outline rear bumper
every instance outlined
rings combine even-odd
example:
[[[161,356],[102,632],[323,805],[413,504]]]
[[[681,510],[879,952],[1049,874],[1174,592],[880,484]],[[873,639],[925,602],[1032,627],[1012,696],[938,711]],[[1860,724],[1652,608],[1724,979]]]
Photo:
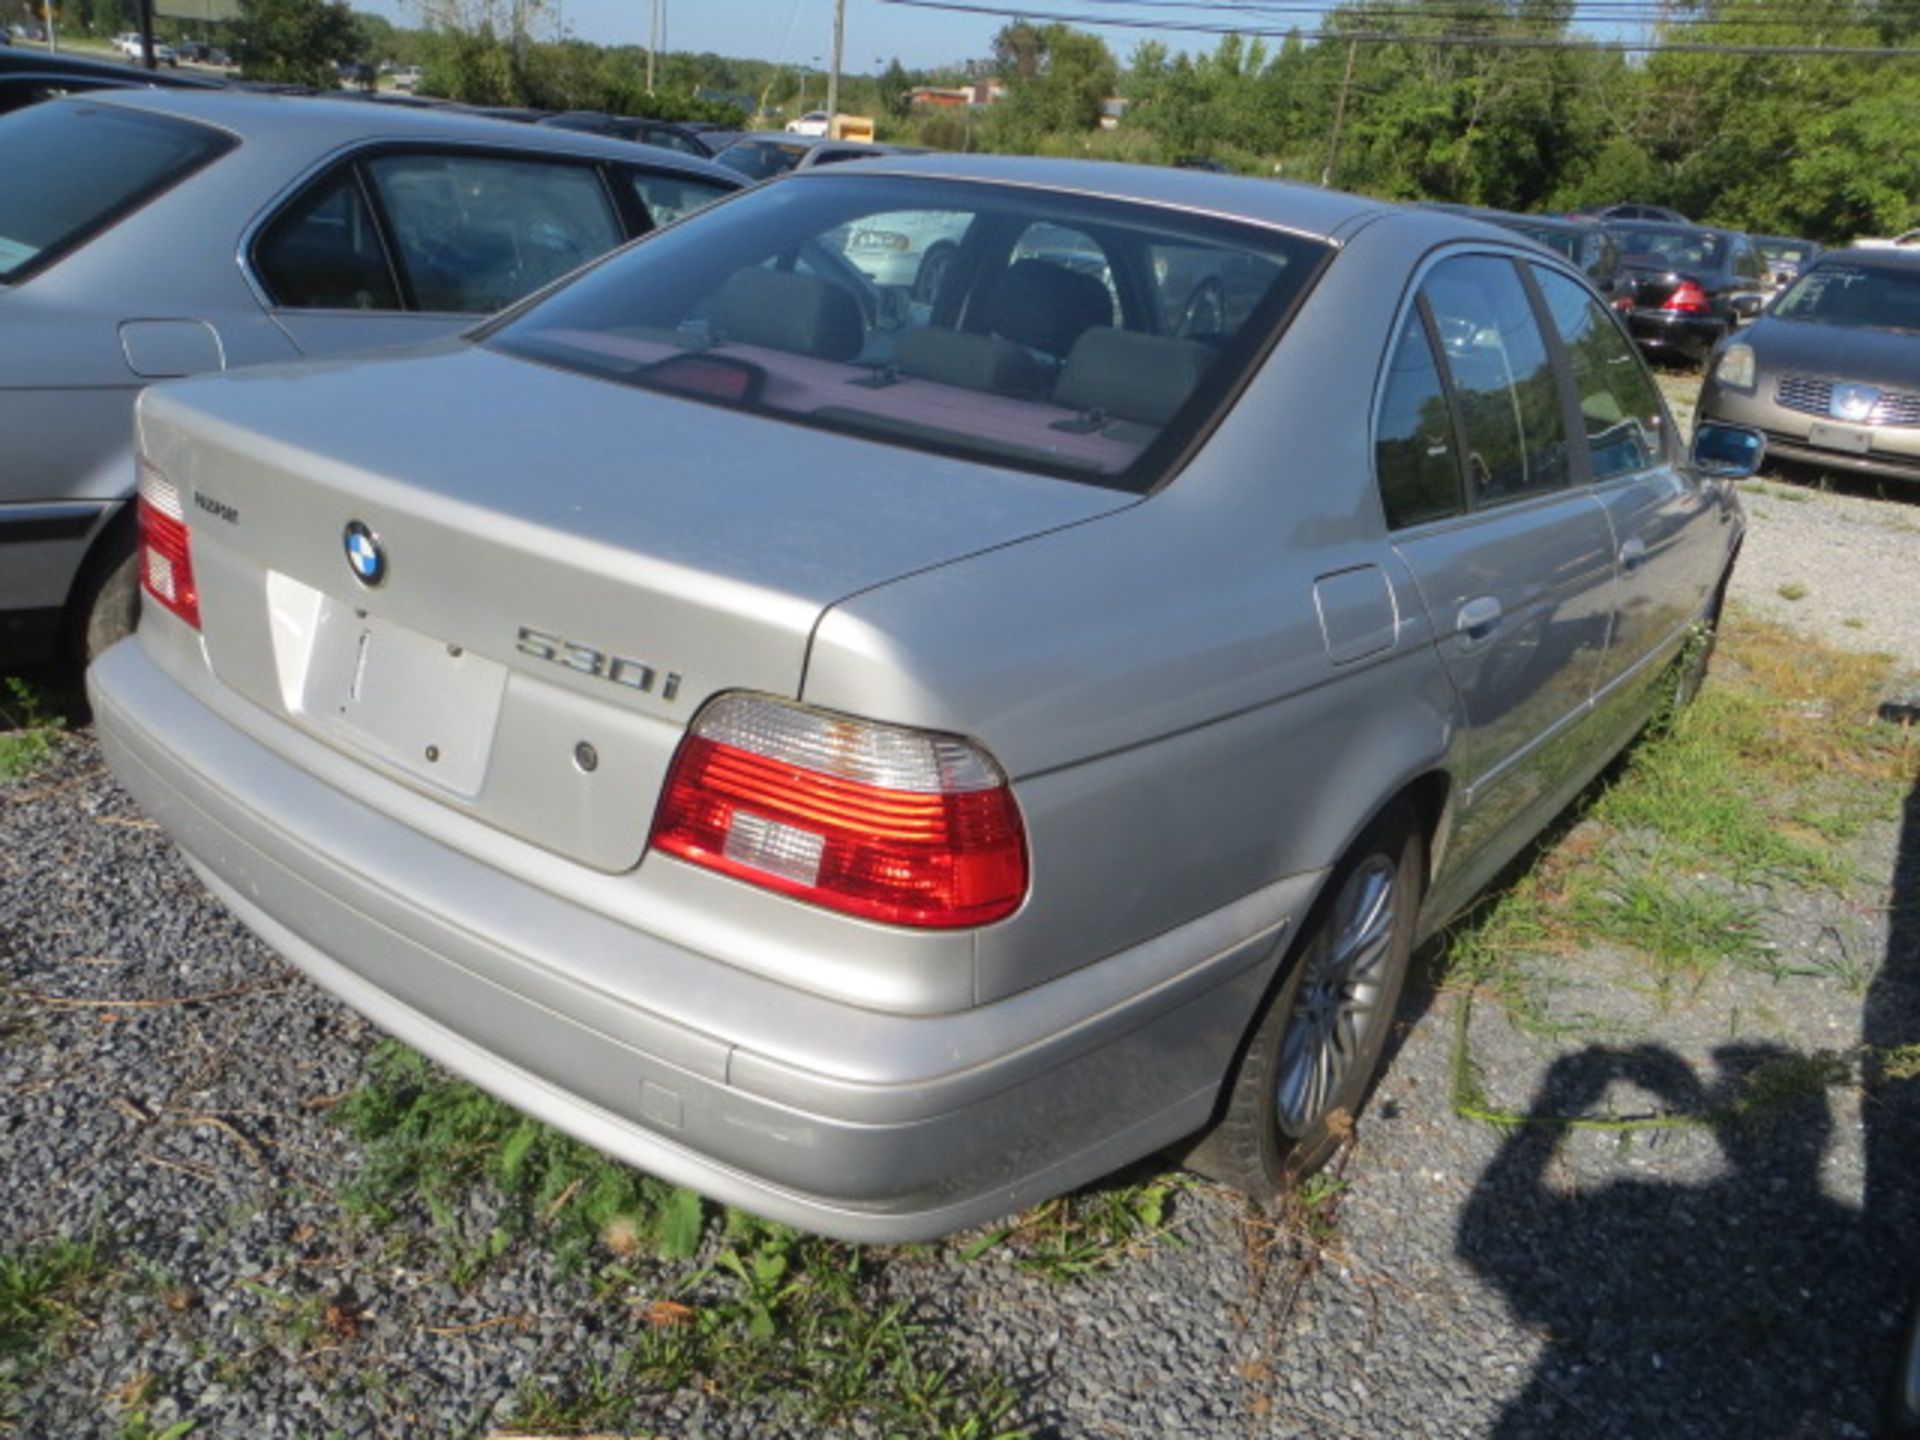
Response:
[[[1239,1040],[1273,972],[1288,923],[1311,900],[1319,875],[1293,876],[1240,904],[1011,998],[951,1015],[883,1015],[748,974],[585,910],[398,823],[300,768],[173,679],[135,638],[107,653],[88,675],[101,740],[116,774],[179,844],[196,870],[245,923],[292,963],[387,1030],[515,1106],[659,1177],[802,1228],[859,1241],[920,1240],[985,1221],[1094,1178],[1204,1125]],[[788,1058],[735,1044],[729,1021],[748,1011],[789,1017],[796,1033],[841,1035],[863,1057],[858,1075],[804,1074]],[[636,975],[675,974],[677,1018],[667,1020],[642,994],[585,987],[557,961],[572,948],[610,945],[634,955]],[[689,1020],[689,995],[705,1010]]]
[[[1661,311],[1636,309],[1626,314],[1629,332],[1645,353],[1656,356],[1679,356],[1694,361],[1704,359],[1728,331],[1725,322],[1716,318],[1671,315]]]

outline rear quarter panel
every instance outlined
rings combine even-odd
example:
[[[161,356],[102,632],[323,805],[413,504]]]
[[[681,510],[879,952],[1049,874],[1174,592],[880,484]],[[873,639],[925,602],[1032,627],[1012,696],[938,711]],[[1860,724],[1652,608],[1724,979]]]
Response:
[[[1410,577],[1388,547],[1372,474],[1369,423],[1374,382],[1403,279],[1427,227],[1411,225],[1412,235],[1363,237],[1327,273],[1245,395],[1186,470],[1156,494],[1119,513],[883,586],[829,610],[814,638],[802,694],[813,704],[976,737],[1012,775],[1032,843],[1033,891],[1021,913],[978,934],[977,981],[982,1002],[1040,981],[1231,903],[1276,879],[1329,867],[1385,800],[1421,773],[1451,764],[1457,701],[1432,648],[1429,622]],[[1315,596],[1316,578],[1374,566],[1392,609],[1385,648],[1341,665],[1332,660]]]

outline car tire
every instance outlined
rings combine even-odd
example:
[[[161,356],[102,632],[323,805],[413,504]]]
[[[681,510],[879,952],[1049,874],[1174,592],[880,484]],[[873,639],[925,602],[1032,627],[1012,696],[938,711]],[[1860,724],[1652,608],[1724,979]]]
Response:
[[[1425,842],[1412,806],[1401,800],[1373,820],[1332,874],[1253,1026],[1230,1081],[1221,1120],[1185,1159],[1188,1166],[1241,1191],[1265,1206],[1326,1163],[1341,1144],[1373,1080],[1407,975],[1424,884]]]
[[[135,631],[140,603],[136,550],[132,526],[123,526],[104,540],[101,550],[91,557],[74,594],[72,613],[74,630],[70,651],[81,668],[90,665],[100,654]]]
[[[948,242],[939,242],[930,248],[923,257],[912,286],[912,298],[914,302],[930,305],[936,303],[957,254],[957,247]]]

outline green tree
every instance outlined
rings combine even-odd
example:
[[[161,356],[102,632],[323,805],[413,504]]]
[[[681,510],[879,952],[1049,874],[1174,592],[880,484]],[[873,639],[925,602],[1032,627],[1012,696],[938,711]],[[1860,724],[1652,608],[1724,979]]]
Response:
[[[361,56],[365,37],[345,0],[240,0],[238,19],[234,23],[234,39],[242,61],[244,78],[332,88],[336,83],[336,62]]]
[[[989,122],[990,148],[1013,151],[1033,151],[1048,136],[1083,135],[1097,126],[1103,101],[1117,92],[1119,71],[1103,40],[1060,23],[1041,27],[1019,21],[1004,28],[994,39],[996,63],[1008,86],[1005,100],[993,108]]]

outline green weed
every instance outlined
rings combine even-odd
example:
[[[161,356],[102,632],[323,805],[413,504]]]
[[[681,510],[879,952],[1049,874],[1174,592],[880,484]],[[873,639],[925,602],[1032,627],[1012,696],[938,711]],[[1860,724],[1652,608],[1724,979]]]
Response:
[[[0,694],[0,782],[21,778],[51,760],[64,719],[51,713],[45,692],[16,677],[4,677],[4,694]]]
[[[442,1241],[453,1280],[463,1285],[518,1241],[535,1233],[567,1266],[576,1268],[597,1254],[632,1254],[647,1250],[673,1260],[690,1258],[698,1248],[707,1219],[700,1197],[624,1167],[434,1068],[423,1057],[396,1042],[385,1041],[372,1054],[366,1082],[337,1109],[338,1118],[364,1147],[362,1170],[345,1196],[350,1206],[381,1220],[414,1203],[425,1209]],[[465,1205],[469,1193],[484,1183],[504,1202],[488,1228],[479,1231]]]
[[[1167,1235],[1169,1202],[1179,1181],[1174,1176],[1139,1184],[1100,1185],[1051,1200],[962,1247],[959,1258],[970,1261],[1004,1245],[1016,1255],[1019,1267],[1040,1273],[1057,1282],[1071,1281],[1110,1267]]]
[[[873,1252],[811,1238],[734,1210],[709,1206],[696,1195],[625,1168],[445,1074],[402,1045],[385,1041],[371,1057],[365,1082],[335,1112],[363,1147],[363,1168],[345,1198],[378,1221],[417,1205],[431,1218],[452,1280],[463,1284],[522,1242],[540,1243],[587,1281],[598,1303],[629,1309],[636,1338],[611,1364],[587,1366],[558,1385],[528,1380],[515,1395],[512,1424],[541,1431],[618,1428],[638,1419],[640,1400],[693,1385],[741,1401],[764,1397],[820,1430],[861,1418],[886,1434],[981,1440],[1025,1434],[1005,1425],[1017,1399],[1002,1379],[930,1358],[927,1330],[902,1307],[872,1302]]]
[[[1805,598],[1810,594],[1810,590],[1805,584],[1797,582],[1791,582],[1778,586],[1776,592],[1781,598],[1791,602],[1796,602]]]
[[[22,1384],[47,1364],[58,1341],[80,1318],[77,1300],[108,1273],[101,1249],[94,1241],[63,1240],[0,1254],[0,1433],[16,1422],[15,1399]]]

